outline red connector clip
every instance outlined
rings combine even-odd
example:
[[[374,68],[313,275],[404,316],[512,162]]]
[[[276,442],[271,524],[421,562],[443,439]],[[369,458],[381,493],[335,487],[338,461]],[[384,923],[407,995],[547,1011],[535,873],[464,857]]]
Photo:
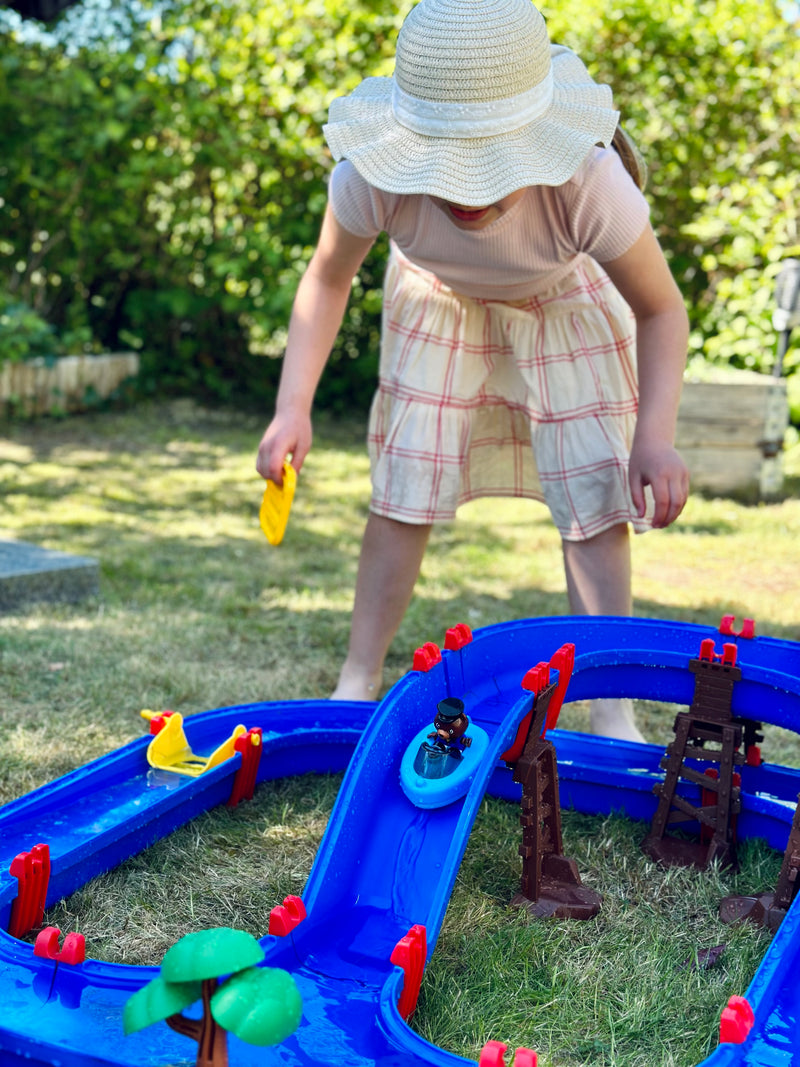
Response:
[[[555,728],[573,671],[575,659],[575,645],[571,643],[566,643],[555,652],[550,661],[550,666],[559,671],[559,678],[557,688],[550,700],[545,728],[542,735],[549,729]]]
[[[41,924],[43,917],[50,873],[49,845],[40,843],[36,845],[28,852],[19,853],[12,861],[8,872],[18,880],[18,894],[12,905],[8,932],[14,937],[20,938]]]
[[[60,949],[59,942],[61,931],[56,927],[46,927],[37,935],[34,946],[34,955],[40,957],[71,965],[75,965],[85,962],[85,940],[84,935],[77,933],[66,934],[63,945]]]
[[[417,671],[426,672],[442,660],[440,648],[433,642],[427,642],[415,651],[413,658],[412,669]]]
[[[304,903],[300,897],[295,895],[290,895],[284,898],[283,904],[274,906],[270,913],[268,933],[277,936],[286,936],[305,919],[307,915]]]
[[[720,621],[719,631],[721,635],[740,637],[746,639],[751,639],[755,637],[755,624],[753,619],[745,618],[743,621],[742,628],[738,632],[733,630],[733,624],[735,620],[735,615],[724,615]]]
[[[505,1061],[504,1057],[508,1046],[496,1040],[489,1040],[484,1046],[479,1057],[479,1067],[505,1067]],[[513,1062],[513,1067],[537,1067],[537,1054],[532,1050],[520,1047],[516,1051]]]
[[[732,996],[721,1013],[720,1026],[720,1043],[744,1043],[755,1022],[753,1010],[746,998],[739,996]]]
[[[550,664],[546,662],[541,662],[534,667],[528,670],[521,682],[521,687],[537,695],[549,684],[550,678]]]
[[[463,623],[458,623],[456,626],[447,630],[445,636],[444,649],[449,650],[456,651],[468,644],[472,641],[472,633],[469,627]]]
[[[170,710],[165,710],[148,716],[149,720],[149,734],[156,735],[165,727],[167,720],[175,713]]]
[[[261,727],[254,727],[235,739],[234,746],[235,750],[241,754],[242,760],[235,776],[230,797],[227,802],[227,806],[234,807],[242,800],[249,800],[253,797],[258,769],[263,749]]]
[[[416,1008],[425,966],[427,952],[426,929],[424,925],[418,924],[411,927],[407,934],[398,941],[390,957],[390,962],[402,968],[404,973],[403,989],[398,1004],[398,1011],[403,1019],[408,1020]]]
[[[725,643],[721,654],[716,653],[715,648],[715,643],[713,638],[705,638],[701,642],[698,658],[703,661],[712,662],[717,661],[721,662],[724,666],[735,666],[737,658],[737,645],[730,643]]]

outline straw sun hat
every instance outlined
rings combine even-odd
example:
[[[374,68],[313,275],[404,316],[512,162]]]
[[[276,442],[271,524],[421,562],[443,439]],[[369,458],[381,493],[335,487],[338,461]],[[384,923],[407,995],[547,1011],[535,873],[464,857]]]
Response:
[[[403,24],[398,37],[394,77],[367,77],[350,95],[333,100],[324,133],[335,160],[347,157],[368,182],[386,192],[413,194],[427,193],[464,206],[485,206],[527,185],[561,185],[573,175],[596,143],[610,144],[620,116],[613,110],[611,89],[594,83],[580,60],[569,49],[550,45],[544,20],[530,0],[420,0]]]

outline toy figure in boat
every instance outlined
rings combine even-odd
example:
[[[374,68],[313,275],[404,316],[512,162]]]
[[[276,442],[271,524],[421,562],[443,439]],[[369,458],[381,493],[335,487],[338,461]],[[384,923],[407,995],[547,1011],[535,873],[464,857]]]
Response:
[[[472,738],[465,735],[470,723],[464,711],[464,702],[457,698],[448,696],[437,704],[437,712],[434,722],[434,732],[428,734],[426,740],[421,744],[414,763],[414,770],[424,778],[441,778],[453,772],[463,757],[463,751],[472,744]]]

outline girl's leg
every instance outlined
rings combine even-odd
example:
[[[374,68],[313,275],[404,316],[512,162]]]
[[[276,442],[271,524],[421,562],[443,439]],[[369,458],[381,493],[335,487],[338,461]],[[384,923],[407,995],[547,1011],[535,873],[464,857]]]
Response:
[[[584,542],[562,541],[570,608],[573,614],[629,616],[632,612],[630,541],[628,524],[619,524]],[[635,741],[645,740],[635,725],[632,701],[626,698],[597,698],[590,703],[590,718],[592,731],[600,735]]]
[[[370,513],[363,540],[359,565],[348,653],[332,699],[377,700],[380,692],[384,659],[411,599],[431,529],[430,525],[414,525],[400,522]]]
[[[623,522],[586,541],[562,541],[569,603],[573,614],[630,616],[632,610],[630,544],[628,526]]]

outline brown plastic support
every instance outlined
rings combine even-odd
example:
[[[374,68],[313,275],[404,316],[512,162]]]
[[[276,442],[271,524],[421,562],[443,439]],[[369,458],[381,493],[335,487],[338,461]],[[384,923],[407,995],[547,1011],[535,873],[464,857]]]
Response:
[[[658,801],[649,832],[642,845],[643,851],[664,866],[678,865],[705,868],[716,861],[727,866],[736,864],[735,820],[741,808],[740,777],[736,769],[754,760],[761,724],[732,715],[733,689],[743,674],[736,664],[736,645],[726,643],[721,654],[715,651],[713,638],[702,641],[698,658],[690,661],[687,667],[696,675],[693,701],[688,711],[679,713],[675,719],[673,740],[668,744],[661,765],[665,772],[664,781],[654,786]],[[695,822],[700,825],[700,841],[675,837],[668,832],[672,828],[684,829]],[[698,786],[700,802],[693,802],[677,792],[680,782]],[[688,764],[691,759],[708,765],[698,770]]]
[[[522,786],[521,810],[522,842],[519,851],[522,858],[522,872],[520,890],[511,901],[512,906],[525,908],[532,916],[589,919],[598,913],[602,900],[600,894],[582,885],[576,862],[564,856],[556,752],[552,743],[544,738],[550,703],[559,689],[563,694],[567,682],[560,676],[558,684],[549,683],[540,663],[534,684],[528,674],[525,687],[534,691],[527,735],[521,754],[517,755],[517,745],[512,746],[514,759],[506,760],[513,768],[513,779]],[[562,661],[561,674],[566,665]]]
[[[725,898],[720,902],[719,913],[722,922],[732,924],[748,920],[775,933],[795,898],[800,887],[800,796],[798,801],[792,821],[781,869],[774,892],[767,892],[753,896],[743,896],[733,895]]]

